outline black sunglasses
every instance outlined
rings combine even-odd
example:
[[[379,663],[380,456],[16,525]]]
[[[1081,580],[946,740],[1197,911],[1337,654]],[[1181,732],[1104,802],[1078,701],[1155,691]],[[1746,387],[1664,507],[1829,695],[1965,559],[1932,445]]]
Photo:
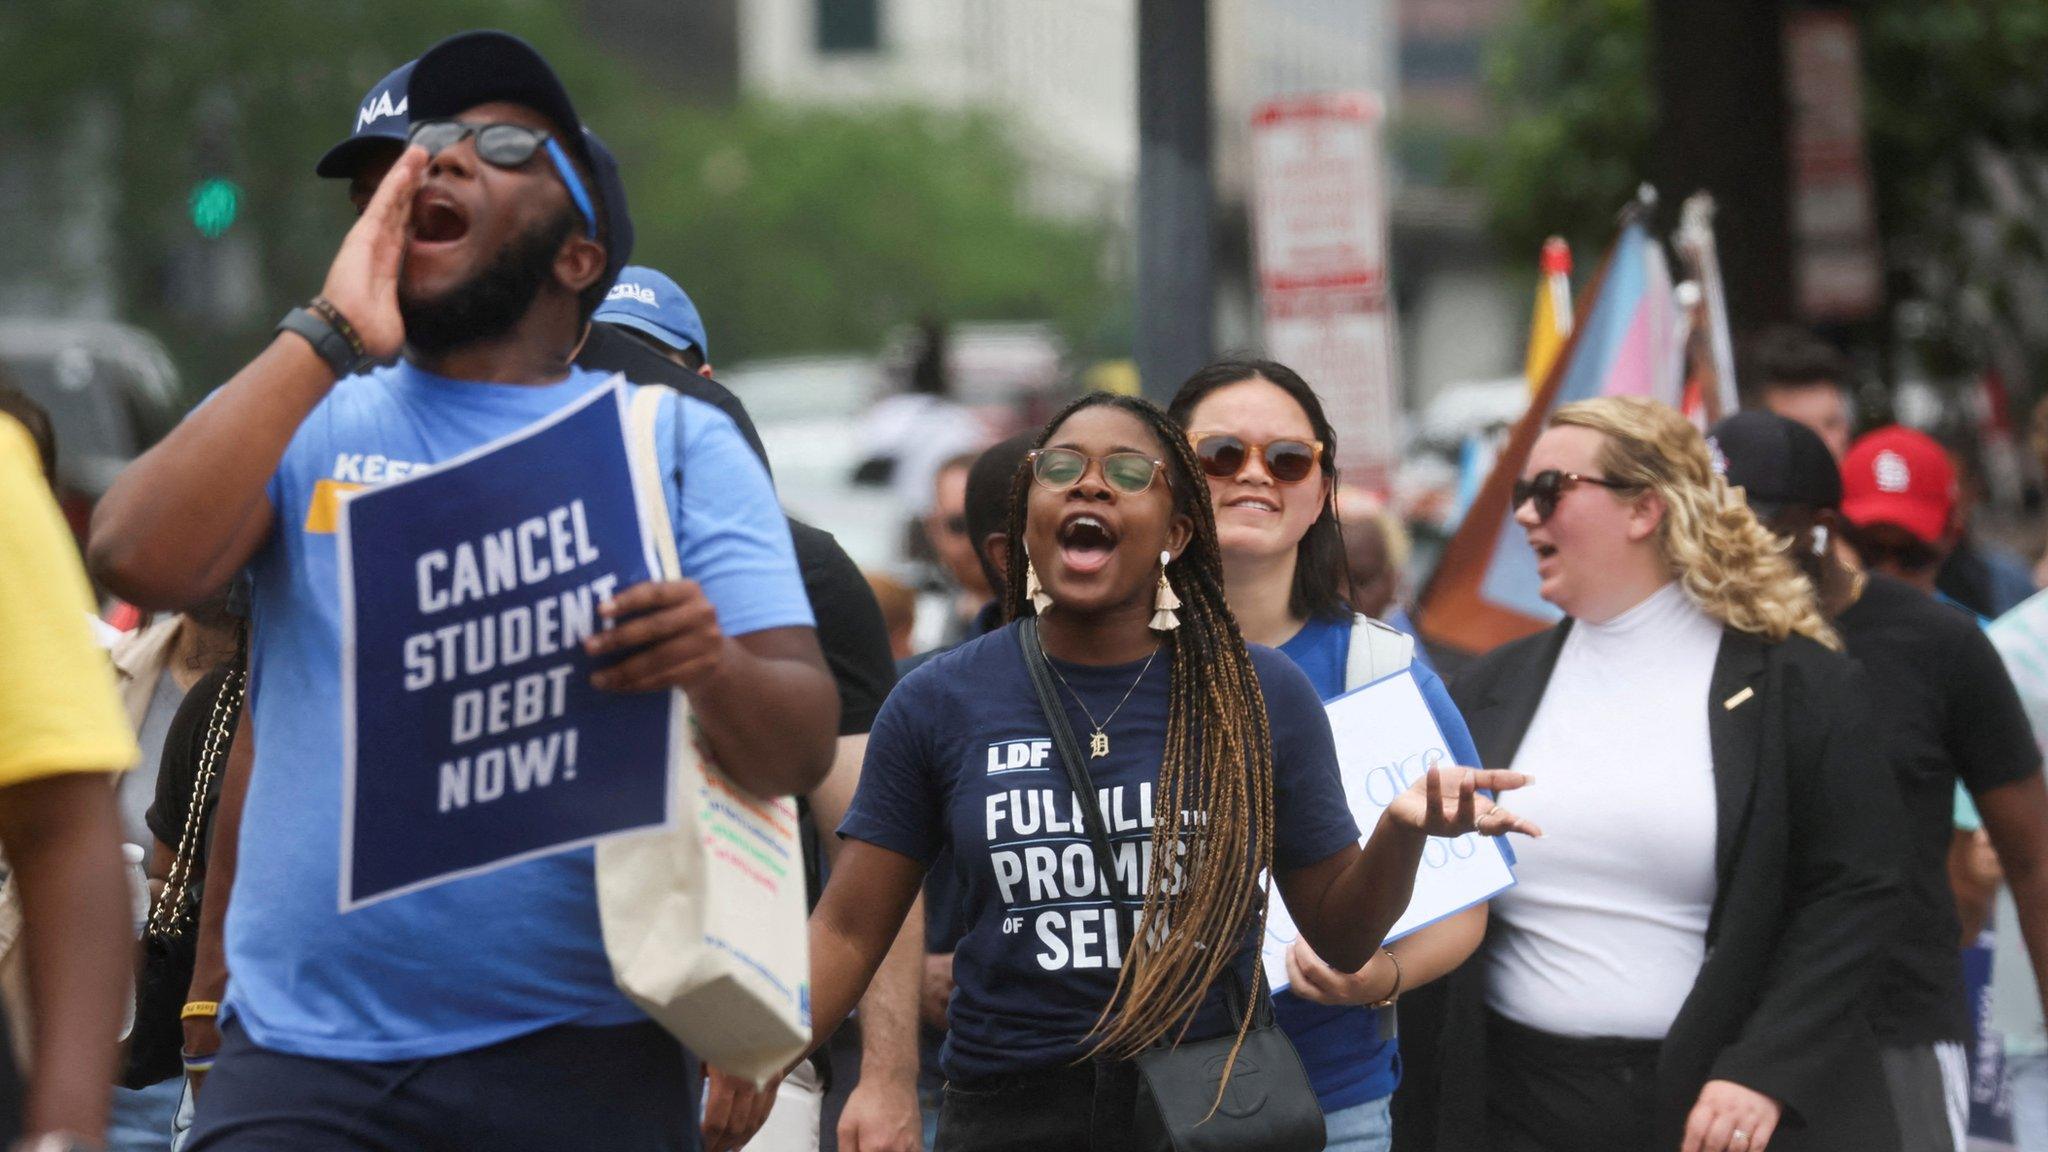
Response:
[[[500,169],[517,169],[532,160],[536,153],[545,150],[575,205],[587,223],[587,235],[594,240],[597,234],[597,217],[586,189],[560,145],[549,132],[516,124],[500,122],[474,124],[452,119],[433,119],[414,123],[408,133],[408,144],[423,148],[431,157],[473,135],[476,139],[475,150],[479,158]]]
[[[1237,436],[1226,433],[1191,433],[1192,446],[1202,471],[1210,477],[1229,478],[1237,476],[1255,454],[1260,457],[1268,474],[1279,484],[1296,484],[1308,480],[1322,457],[1323,445],[1319,441],[1284,438],[1261,444],[1252,444]]]
[[[1554,469],[1546,469],[1527,479],[1517,479],[1513,484],[1510,512],[1517,510],[1526,502],[1533,501],[1539,522],[1547,522],[1555,512],[1564,493],[1577,484],[1591,484],[1618,491],[1627,490],[1637,486],[1631,484]]]

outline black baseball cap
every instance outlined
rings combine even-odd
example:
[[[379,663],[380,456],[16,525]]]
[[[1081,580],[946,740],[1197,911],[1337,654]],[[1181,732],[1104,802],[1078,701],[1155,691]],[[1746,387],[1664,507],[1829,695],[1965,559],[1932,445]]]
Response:
[[[630,259],[633,231],[618,164],[609,149],[585,126],[557,75],[537,49],[518,37],[502,31],[484,30],[456,34],[432,46],[415,64],[409,82],[410,117],[415,122],[453,117],[468,108],[491,101],[507,101],[533,109],[557,124],[564,131],[563,146],[571,150],[590,173],[601,208],[607,259],[603,283],[607,289]]]
[[[1711,430],[1709,442],[1716,466],[1729,485],[1743,488],[1750,507],[1762,519],[1770,519],[1786,508],[1835,509],[1841,506],[1843,491],[1840,468],[1819,435],[1801,423],[1768,411],[1750,410],[1725,418]]]
[[[368,158],[387,151],[394,155],[405,145],[410,125],[408,95],[409,79],[417,61],[408,61],[382,79],[366,93],[357,111],[351,134],[328,150],[316,164],[316,176],[328,178],[352,178]]]

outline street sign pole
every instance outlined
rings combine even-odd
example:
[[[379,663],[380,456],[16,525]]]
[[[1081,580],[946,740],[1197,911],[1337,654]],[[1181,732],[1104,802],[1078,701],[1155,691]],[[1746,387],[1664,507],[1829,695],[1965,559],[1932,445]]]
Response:
[[[1211,176],[1211,107],[1207,0],[1139,0],[1139,98],[1138,280],[1136,287],[1135,355],[1145,396],[1164,404],[1188,375],[1211,359],[1213,351],[1212,223],[1215,197]]]

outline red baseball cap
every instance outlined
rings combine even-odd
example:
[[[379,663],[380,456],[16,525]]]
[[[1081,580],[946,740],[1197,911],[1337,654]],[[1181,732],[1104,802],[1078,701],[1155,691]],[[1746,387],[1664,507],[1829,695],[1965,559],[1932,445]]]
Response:
[[[1930,436],[1903,426],[1890,426],[1867,434],[1854,441],[1842,462],[1843,486],[1842,514],[1853,526],[1864,527],[1888,523],[1904,529],[1925,544],[1938,544],[1950,527],[1958,499],[1957,473],[1945,449]]]

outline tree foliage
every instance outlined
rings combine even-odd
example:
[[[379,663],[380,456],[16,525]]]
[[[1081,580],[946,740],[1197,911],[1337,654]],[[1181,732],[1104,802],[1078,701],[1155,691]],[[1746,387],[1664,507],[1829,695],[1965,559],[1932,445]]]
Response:
[[[2048,219],[2048,88],[2039,63],[2048,56],[2048,7],[2037,0],[1869,0],[1853,8],[1862,34],[1868,143],[1891,299],[1912,320],[1898,330],[1936,375],[1958,374],[2003,359],[2017,362],[2034,381],[2048,382],[2048,327],[2038,315],[2038,291],[2048,283],[2041,224]],[[1650,0],[1530,0],[1517,20],[1489,49],[1488,86],[1500,114],[1499,135],[1467,156],[1463,172],[1487,193],[1497,234],[1510,252],[1535,252],[1544,235],[1562,232],[1580,246],[1606,244],[1615,210],[1648,173],[1655,109],[1648,25]],[[1760,24],[1756,36],[1779,35],[1778,29]]]
[[[1616,213],[1648,174],[1655,102],[1648,73],[1649,26],[1646,0],[1532,0],[1489,47],[1484,58],[1485,81],[1496,110],[1496,132],[1468,148],[1458,169],[1485,191],[1495,232],[1506,251],[1534,257],[1546,236],[1563,234],[1578,252],[1598,253],[1612,237]]]
[[[65,226],[79,197],[111,194],[112,266],[118,315],[160,333],[195,389],[209,387],[245,360],[279,313],[316,290],[350,217],[341,185],[312,176],[314,160],[352,126],[360,95],[386,72],[443,36],[466,27],[505,27],[540,45],[563,76],[583,115],[620,156],[638,231],[635,260],[668,270],[698,298],[721,360],[798,351],[875,348],[890,327],[923,313],[948,318],[1056,318],[1085,338],[1119,295],[1105,277],[1103,228],[1044,222],[1020,208],[1026,168],[996,120],[895,110],[802,111],[755,103],[718,111],[686,108],[594,47],[559,0],[43,0],[0,7],[1,148],[31,150],[56,166],[81,131],[112,127],[105,165],[15,198],[29,210],[15,229],[49,241],[0,262],[0,274],[48,283],[47,299],[60,308],[85,271],[64,267]],[[180,296],[191,264],[232,249],[254,253],[258,302],[229,318],[203,312]],[[191,190],[211,175],[231,179],[242,189],[241,213],[222,241],[202,238],[188,215]]]

